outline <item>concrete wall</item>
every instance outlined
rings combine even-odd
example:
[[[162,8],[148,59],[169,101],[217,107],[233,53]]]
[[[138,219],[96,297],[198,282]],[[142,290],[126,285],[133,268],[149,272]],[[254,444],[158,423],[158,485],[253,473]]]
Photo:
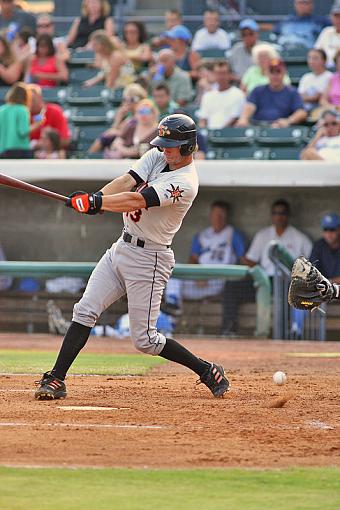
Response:
[[[78,214],[64,207],[62,203],[36,195],[0,186],[0,241],[9,259],[16,260],[97,261],[108,246],[119,236],[122,228],[122,220],[120,215],[107,213],[93,217]],[[292,207],[292,224],[303,231],[313,239],[317,239],[320,235],[319,223],[322,215],[333,209],[340,213],[339,188],[251,188],[243,187],[210,189],[202,186],[199,195],[184,221],[182,228],[175,238],[173,245],[178,262],[186,262],[190,247],[191,239],[194,233],[208,225],[207,217],[210,203],[217,199],[225,199],[232,204],[232,223],[246,234],[249,241],[257,230],[270,223],[270,206],[272,201],[278,198],[287,198]],[[81,182],[75,181],[50,181],[46,183],[42,182],[36,184],[66,195],[77,189],[92,190],[99,189],[106,182],[102,181]]]

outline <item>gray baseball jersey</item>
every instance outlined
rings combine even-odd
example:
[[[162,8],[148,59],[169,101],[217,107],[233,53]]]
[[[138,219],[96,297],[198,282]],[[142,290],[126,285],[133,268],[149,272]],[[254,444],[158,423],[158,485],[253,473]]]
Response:
[[[101,313],[122,296],[127,295],[131,337],[137,349],[148,354],[157,355],[162,351],[166,341],[165,337],[157,331],[156,326],[162,295],[175,263],[173,252],[170,246],[174,235],[179,229],[185,216],[198,192],[198,178],[194,162],[177,170],[170,170],[163,154],[156,148],[147,152],[133,166],[130,171],[137,184],[137,190],[141,192],[146,202],[146,208],[123,214],[124,224],[123,234],[103,256],[92,273],[83,296],[74,307],[73,320],[86,326],[93,327]]]

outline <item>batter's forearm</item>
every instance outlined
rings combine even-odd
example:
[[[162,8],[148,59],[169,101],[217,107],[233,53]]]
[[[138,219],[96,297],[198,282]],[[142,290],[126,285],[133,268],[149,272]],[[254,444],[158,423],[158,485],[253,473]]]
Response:
[[[105,195],[116,195],[114,194],[130,191],[137,184],[133,177],[129,174],[125,174],[115,179],[103,187],[100,191]]]
[[[102,210],[114,212],[130,212],[146,208],[146,203],[144,197],[140,193],[136,192],[123,192],[112,195],[104,195],[102,198]]]

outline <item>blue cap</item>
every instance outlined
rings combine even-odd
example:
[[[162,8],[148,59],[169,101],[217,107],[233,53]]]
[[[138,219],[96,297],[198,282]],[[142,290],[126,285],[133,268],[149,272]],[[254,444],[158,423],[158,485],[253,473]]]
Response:
[[[192,39],[192,35],[188,28],[183,25],[177,25],[170,30],[165,32],[165,37],[167,37],[171,39],[181,39],[186,41],[190,41]]]
[[[245,19],[240,22],[239,27],[240,30],[247,29],[257,32],[259,31],[259,26],[255,20],[251,19]]]
[[[339,227],[340,225],[340,217],[335,213],[330,213],[325,215],[322,219],[321,224],[322,229],[335,229]]]

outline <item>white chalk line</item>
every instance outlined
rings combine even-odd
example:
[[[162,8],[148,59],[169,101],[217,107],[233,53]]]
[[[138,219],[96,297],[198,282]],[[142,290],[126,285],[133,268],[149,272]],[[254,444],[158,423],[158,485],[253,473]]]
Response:
[[[39,426],[40,427],[58,427],[65,428],[69,427],[76,428],[84,428],[107,429],[156,429],[161,429],[168,428],[163,426],[157,425],[147,425],[113,424],[95,424],[87,423],[89,424],[79,423],[46,423],[6,422],[0,422],[0,427],[8,427],[6,428],[15,427],[29,427],[31,428]]]
[[[334,430],[335,427],[332,426],[319,420],[312,420],[304,422],[310,427],[315,428],[323,430]]]
[[[32,393],[35,391],[31,389],[0,389],[0,392],[5,393]]]
[[[95,406],[57,406],[58,409],[61,409],[67,411],[103,411],[122,410],[129,410],[132,408],[126,407],[115,407]]]

